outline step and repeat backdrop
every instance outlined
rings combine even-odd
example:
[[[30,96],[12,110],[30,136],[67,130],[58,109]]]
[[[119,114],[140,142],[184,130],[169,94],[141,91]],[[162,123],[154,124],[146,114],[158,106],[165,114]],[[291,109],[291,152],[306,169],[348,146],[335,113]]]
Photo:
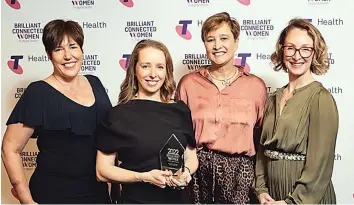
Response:
[[[85,35],[84,50],[84,60],[80,74],[92,74],[98,76],[103,83],[113,105],[116,105],[121,83],[124,79],[127,63],[134,46],[139,40],[148,38],[162,41],[169,49],[173,58],[175,79],[177,83],[183,75],[196,70],[202,65],[209,64],[200,36],[202,23],[209,15],[225,11],[238,20],[241,26],[241,32],[238,51],[235,57],[235,63],[245,66],[254,74],[262,78],[271,92],[287,83],[289,77],[283,72],[274,72],[270,63],[270,54],[275,50],[275,44],[280,32],[287,24],[290,19],[295,17],[306,18],[322,32],[329,47],[331,68],[325,76],[316,76],[333,95],[337,103],[340,117],[340,126],[336,148],[333,180],[339,203],[354,203],[354,152],[352,148],[354,143],[353,122],[354,111],[353,106],[354,89],[352,54],[354,46],[352,38],[354,29],[353,16],[354,0],[59,0],[1,0],[2,23],[1,28],[1,105],[2,135],[6,128],[5,124],[12,110],[30,82],[42,79],[50,75],[53,71],[51,63],[46,55],[41,40],[44,25],[51,20],[58,18],[77,21],[83,27]],[[21,154],[24,169],[28,180],[36,166],[36,158],[38,151],[35,139],[31,139]],[[12,188],[5,169],[2,164],[1,181],[1,203],[18,203],[12,192]]]

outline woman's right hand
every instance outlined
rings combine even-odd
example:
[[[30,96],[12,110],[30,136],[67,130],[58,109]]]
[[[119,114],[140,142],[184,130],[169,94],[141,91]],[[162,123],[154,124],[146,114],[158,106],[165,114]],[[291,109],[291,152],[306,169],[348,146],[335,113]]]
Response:
[[[22,164],[21,155],[23,149],[34,132],[34,128],[26,125],[22,123],[17,123],[8,125],[3,138],[2,145],[2,159],[8,175],[12,186],[17,188],[12,190],[13,195],[23,204],[35,203],[32,198]]]
[[[273,202],[275,202],[275,200],[267,193],[261,193],[258,197],[258,199],[261,205],[270,204]]]
[[[165,171],[154,169],[155,170],[150,170],[152,171],[142,173],[142,179],[143,181],[157,186],[161,188],[165,188],[166,186],[166,178],[171,176],[173,174],[169,171]]]
[[[17,192],[15,188],[12,188],[11,191],[12,195],[17,199],[19,200],[21,204],[33,204],[38,205],[38,203],[33,200],[32,197],[29,199],[25,201],[21,201]]]

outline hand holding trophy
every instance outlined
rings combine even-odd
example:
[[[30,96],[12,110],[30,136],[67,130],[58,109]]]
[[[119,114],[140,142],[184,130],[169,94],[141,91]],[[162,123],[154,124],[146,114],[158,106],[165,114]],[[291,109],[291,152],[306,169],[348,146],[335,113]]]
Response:
[[[175,134],[172,134],[167,141],[160,151],[159,156],[160,162],[160,166],[161,170],[168,170],[172,172],[172,176],[168,177],[166,183],[169,186],[173,188],[178,188],[182,189],[187,186],[191,178],[190,172],[188,167],[186,171],[184,154],[185,152],[185,148],[178,139]]]
[[[167,182],[166,180],[166,185],[170,186],[170,187],[179,189],[183,189],[188,185],[191,180],[191,176],[189,171],[187,170],[189,169],[184,169],[184,172],[180,171],[182,170],[178,171],[181,173],[177,176],[172,176],[168,177]]]

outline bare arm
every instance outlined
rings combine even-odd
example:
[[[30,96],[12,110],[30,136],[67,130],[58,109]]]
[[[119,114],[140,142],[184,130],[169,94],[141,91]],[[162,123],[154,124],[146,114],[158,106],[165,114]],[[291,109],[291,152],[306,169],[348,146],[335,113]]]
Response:
[[[130,183],[136,182],[140,182],[142,181],[141,176],[138,172],[128,171],[130,170],[123,169],[114,165],[114,161],[116,157],[116,153],[107,154],[100,151],[97,152],[96,173],[97,177],[99,181],[108,182]]]
[[[185,166],[188,167],[189,170],[191,175],[196,172],[196,171],[198,167],[198,161],[197,157],[196,148],[194,148],[188,145],[186,150],[185,153],[185,157],[186,161],[185,162]]]
[[[3,138],[2,149],[2,159],[12,185],[15,189],[18,195],[21,204],[31,204],[37,202],[34,202],[29,189],[28,183],[25,176],[21,158],[20,154],[24,148],[34,131],[34,129],[25,125],[21,123],[13,124],[8,125],[5,133]]]
[[[128,183],[143,182],[147,182],[163,188],[165,187],[166,177],[172,175],[167,171],[156,170],[152,170],[149,172],[141,172],[143,173],[132,171],[118,167],[114,165],[114,161],[117,153],[113,153],[107,154],[103,152],[99,151],[97,152],[96,169],[96,176],[99,181],[108,182]]]

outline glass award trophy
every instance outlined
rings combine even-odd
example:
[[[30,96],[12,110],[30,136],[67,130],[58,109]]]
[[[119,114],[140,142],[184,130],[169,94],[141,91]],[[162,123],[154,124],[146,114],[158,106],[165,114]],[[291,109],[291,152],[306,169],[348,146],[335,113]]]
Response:
[[[159,161],[161,170],[171,170],[174,176],[181,174],[182,173],[178,173],[179,169],[183,174],[184,170],[184,155],[185,149],[181,143],[178,139],[175,134],[172,134],[164,145],[161,149],[159,153]]]

